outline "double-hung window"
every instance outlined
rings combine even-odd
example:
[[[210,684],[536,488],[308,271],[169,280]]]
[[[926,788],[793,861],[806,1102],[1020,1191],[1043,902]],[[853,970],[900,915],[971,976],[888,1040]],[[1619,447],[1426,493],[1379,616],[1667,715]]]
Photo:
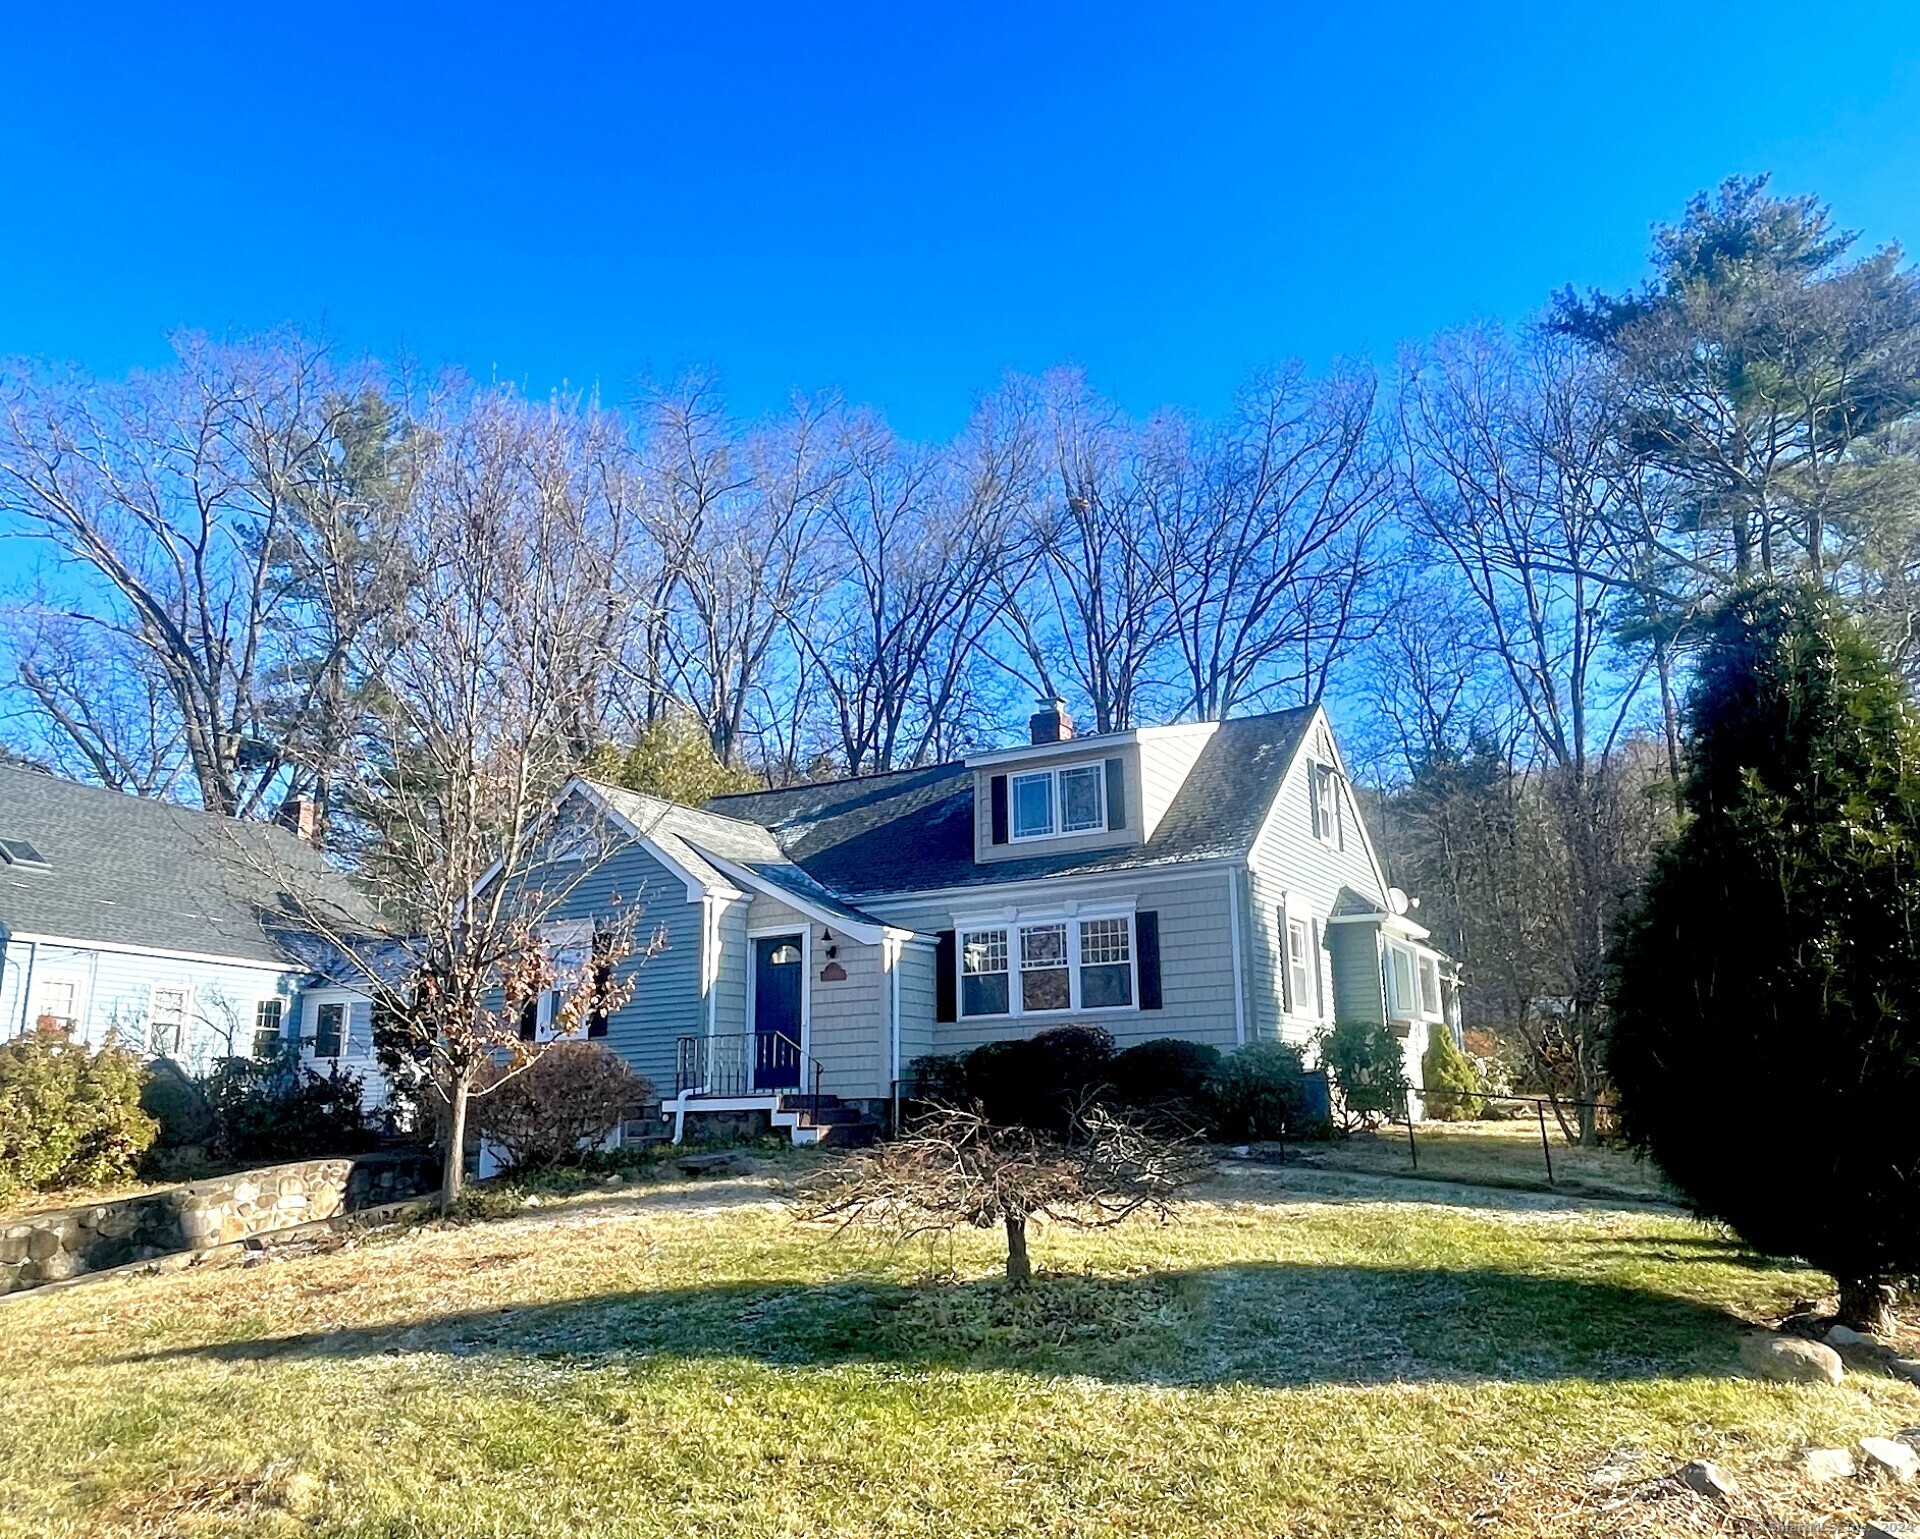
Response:
[[[1285,924],[1286,958],[1288,988],[1287,1009],[1296,1014],[1315,1015],[1319,1014],[1311,962],[1310,933],[1306,920],[1288,917]]]
[[[71,1035],[77,1030],[78,1022],[77,1004],[79,988],[78,983],[72,979],[48,978],[39,983],[36,1023]]]
[[[1044,919],[1002,927],[965,929],[958,932],[959,1004],[962,1017],[1043,1015],[1079,1010],[1131,1008],[1136,1002],[1135,954],[1132,918],[1122,917]]]
[[[1318,840],[1336,848],[1344,847],[1344,833],[1339,773],[1331,764],[1310,764],[1308,780],[1312,832]]]
[[[343,1056],[346,1044],[347,1018],[347,1005],[343,1002],[321,1002],[316,1006],[313,1057],[321,1059],[337,1059]]]
[[[1418,1003],[1415,988],[1415,960],[1410,948],[1397,944],[1388,944],[1385,962],[1387,989],[1390,1011],[1396,1018],[1409,1019],[1418,1014]]]
[[[1009,1014],[1009,958],[1007,933],[1004,929],[964,931],[960,936],[961,994],[961,1012],[969,1017]]]
[[[1080,966],[1079,979],[1082,1009],[1129,1007],[1134,1002],[1133,983],[1132,927],[1130,919],[1120,917],[1080,921],[1079,927]]]
[[[1072,995],[1067,956],[1067,925],[1062,922],[1021,927],[1020,932],[1020,960],[1022,1013],[1068,1010],[1072,1008]]]
[[[150,992],[149,1015],[149,1051],[157,1055],[178,1055],[184,1051],[187,1023],[190,1011],[190,993],[186,988],[154,986]]]
[[[1042,770],[1011,776],[1009,786],[1011,837],[1016,841],[1103,830],[1107,827],[1105,763],[1091,763],[1055,770]]]
[[[283,1002],[277,998],[257,1001],[251,1054],[256,1058],[272,1058],[278,1053],[281,1044],[283,1024]]]

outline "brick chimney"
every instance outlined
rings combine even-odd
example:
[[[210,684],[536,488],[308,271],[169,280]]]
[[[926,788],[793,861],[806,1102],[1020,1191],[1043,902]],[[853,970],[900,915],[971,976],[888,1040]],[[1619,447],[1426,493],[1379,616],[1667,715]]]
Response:
[[[321,823],[319,802],[311,796],[302,795],[289,798],[282,803],[275,817],[277,823],[291,832],[303,842],[315,848],[321,847]]]
[[[1074,737],[1074,726],[1062,700],[1054,698],[1040,700],[1041,709],[1029,718],[1030,742],[1035,745],[1066,741]]]

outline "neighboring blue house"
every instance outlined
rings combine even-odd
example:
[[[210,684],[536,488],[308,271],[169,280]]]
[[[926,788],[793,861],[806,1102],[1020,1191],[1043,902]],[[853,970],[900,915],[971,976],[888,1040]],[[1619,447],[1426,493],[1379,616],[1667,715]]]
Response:
[[[371,1006],[366,995],[320,978],[299,956],[275,873],[297,874],[304,890],[336,893],[344,904],[354,901],[344,882],[317,851],[285,827],[241,823],[189,809],[62,780],[28,768],[0,767],[0,1039],[48,1022],[96,1045],[111,1038],[146,1055],[166,1057],[199,1074],[220,1057],[261,1052],[290,1034],[302,1040],[305,1057],[323,1072],[337,1062],[368,1080],[371,1102],[384,1099],[371,1054]]]
[[[1389,884],[1359,816],[1326,714],[1318,708],[1077,738],[1057,701],[1032,718],[1028,742],[943,765],[719,798],[697,810],[586,780],[572,781],[557,801],[540,889],[565,894],[548,912],[547,944],[564,974],[589,967],[601,916],[638,909],[666,946],[632,972],[634,996],[594,1032],[652,1081],[676,1130],[701,1113],[764,1112],[801,1142],[819,1134],[810,1100],[816,1085],[834,1114],[883,1120],[919,1058],[1069,1023],[1101,1024],[1122,1044],[1175,1036],[1225,1049],[1267,1038],[1309,1045],[1336,1017],[1385,1021],[1400,1037],[1415,1084],[1429,1031],[1450,1026],[1457,973]],[[529,1033],[546,1029],[543,1003]]]

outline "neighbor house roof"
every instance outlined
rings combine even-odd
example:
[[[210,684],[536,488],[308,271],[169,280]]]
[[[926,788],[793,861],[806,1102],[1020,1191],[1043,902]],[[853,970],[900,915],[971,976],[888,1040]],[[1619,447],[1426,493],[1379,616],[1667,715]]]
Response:
[[[343,876],[320,853],[277,826],[246,822],[60,779],[34,769],[0,765],[0,840],[26,840],[44,857],[45,868],[0,862],[0,925],[10,934],[45,936],[95,944],[287,964],[298,959],[275,935],[300,929],[298,912],[322,903],[358,927],[372,919]]]
[[[973,770],[961,763],[714,798],[707,810],[771,829],[783,851],[810,876],[846,898],[1002,883],[1243,856],[1249,851],[1317,708],[1303,707],[1223,722],[1206,743],[1148,842],[1104,851],[1061,851],[986,863],[974,861]],[[1095,748],[1100,738],[1077,740]]]

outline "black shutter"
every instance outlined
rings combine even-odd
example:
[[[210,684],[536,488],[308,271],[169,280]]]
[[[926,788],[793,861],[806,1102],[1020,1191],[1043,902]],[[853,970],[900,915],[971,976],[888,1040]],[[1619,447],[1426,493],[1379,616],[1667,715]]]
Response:
[[[991,822],[991,841],[995,846],[1009,843],[1008,788],[1007,775],[994,775],[990,782]]]
[[[953,930],[943,930],[936,934],[936,1022],[953,1022],[957,1020],[957,952],[956,935]]]
[[[592,979],[593,998],[586,1033],[587,1038],[604,1038],[609,1034],[610,1020],[606,1005],[608,992],[611,986],[613,967],[608,955],[611,949],[612,937],[608,932],[596,931],[593,937],[592,948],[593,952]]]
[[[1142,1010],[1158,1010],[1162,1008],[1162,988],[1157,911],[1145,911],[1135,914],[1135,938],[1138,951],[1137,968],[1140,999],[1139,1006]]]
[[[1116,757],[1105,760],[1105,772],[1107,828],[1111,830],[1122,830],[1126,828],[1125,764],[1123,760]]]
[[[519,1039],[526,1042],[534,1042],[537,1038],[539,1002],[540,996],[536,993],[526,1001],[521,1008],[519,1020]]]

